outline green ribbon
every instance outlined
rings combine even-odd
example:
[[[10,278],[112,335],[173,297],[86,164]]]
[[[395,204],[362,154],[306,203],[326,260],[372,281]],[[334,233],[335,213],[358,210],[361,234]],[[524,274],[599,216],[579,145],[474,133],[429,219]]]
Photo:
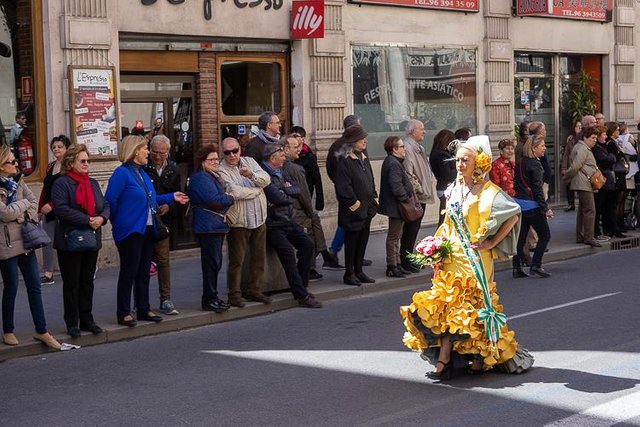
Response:
[[[477,319],[485,324],[485,332],[487,337],[492,343],[496,343],[500,337],[500,328],[506,324],[507,318],[505,314],[497,312],[492,305],[488,282],[479,251],[471,246],[471,234],[464,219],[461,205],[457,202],[450,205],[448,209],[449,216],[460,239],[463,250],[470,264],[472,270],[481,288],[483,295],[484,308],[477,309]]]

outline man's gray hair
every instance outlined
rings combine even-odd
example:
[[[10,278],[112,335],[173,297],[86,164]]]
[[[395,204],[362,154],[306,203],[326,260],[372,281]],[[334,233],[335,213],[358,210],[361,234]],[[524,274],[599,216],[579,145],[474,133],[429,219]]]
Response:
[[[359,116],[353,114],[351,115],[347,115],[343,120],[343,129],[346,129],[345,130],[351,126],[356,125],[361,125],[361,120]]]
[[[157,143],[161,143],[159,142],[165,143],[169,151],[171,149],[171,145],[170,140],[167,136],[161,134],[153,137],[150,143],[150,147],[152,147]]]
[[[265,111],[259,116],[258,121],[258,125],[259,129],[266,130],[267,126],[271,121],[272,117],[277,115],[275,112],[271,111]]]
[[[410,135],[415,131],[418,126],[418,124],[422,124],[423,123],[419,120],[415,119],[412,119],[407,122],[405,130],[406,135]]]

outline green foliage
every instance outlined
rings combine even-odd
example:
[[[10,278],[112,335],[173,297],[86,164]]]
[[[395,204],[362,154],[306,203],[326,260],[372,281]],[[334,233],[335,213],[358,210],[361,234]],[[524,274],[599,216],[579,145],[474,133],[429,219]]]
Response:
[[[573,124],[578,121],[585,115],[594,115],[596,111],[596,102],[597,96],[593,88],[593,79],[591,75],[582,69],[578,75],[577,84],[567,93],[565,106]]]

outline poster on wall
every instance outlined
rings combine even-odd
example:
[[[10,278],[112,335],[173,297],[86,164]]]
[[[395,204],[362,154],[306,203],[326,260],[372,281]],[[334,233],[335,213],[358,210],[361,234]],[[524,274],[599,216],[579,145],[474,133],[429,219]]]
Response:
[[[425,9],[436,9],[463,12],[479,12],[479,0],[348,0],[349,3],[360,4],[373,4],[390,6],[409,7]]]
[[[96,156],[115,156],[117,152],[118,130],[119,126],[116,97],[116,91],[113,67],[85,67],[69,66],[69,72],[70,98],[71,134],[73,142],[86,145],[91,155]]]
[[[588,20],[602,22],[611,22],[612,16],[613,0],[593,0],[580,2],[571,0],[542,0],[538,1],[526,0],[516,0],[516,12],[517,16],[538,16],[582,20]]]

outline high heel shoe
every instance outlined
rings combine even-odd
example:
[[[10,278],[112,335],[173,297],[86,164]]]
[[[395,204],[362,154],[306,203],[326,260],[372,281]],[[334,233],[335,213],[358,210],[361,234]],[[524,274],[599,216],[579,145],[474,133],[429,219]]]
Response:
[[[451,379],[453,372],[453,366],[450,360],[448,363],[438,360],[436,366],[440,363],[443,367],[441,371],[437,372],[438,371],[433,371],[426,373],[426,377],[433,379],[442,381]]]

